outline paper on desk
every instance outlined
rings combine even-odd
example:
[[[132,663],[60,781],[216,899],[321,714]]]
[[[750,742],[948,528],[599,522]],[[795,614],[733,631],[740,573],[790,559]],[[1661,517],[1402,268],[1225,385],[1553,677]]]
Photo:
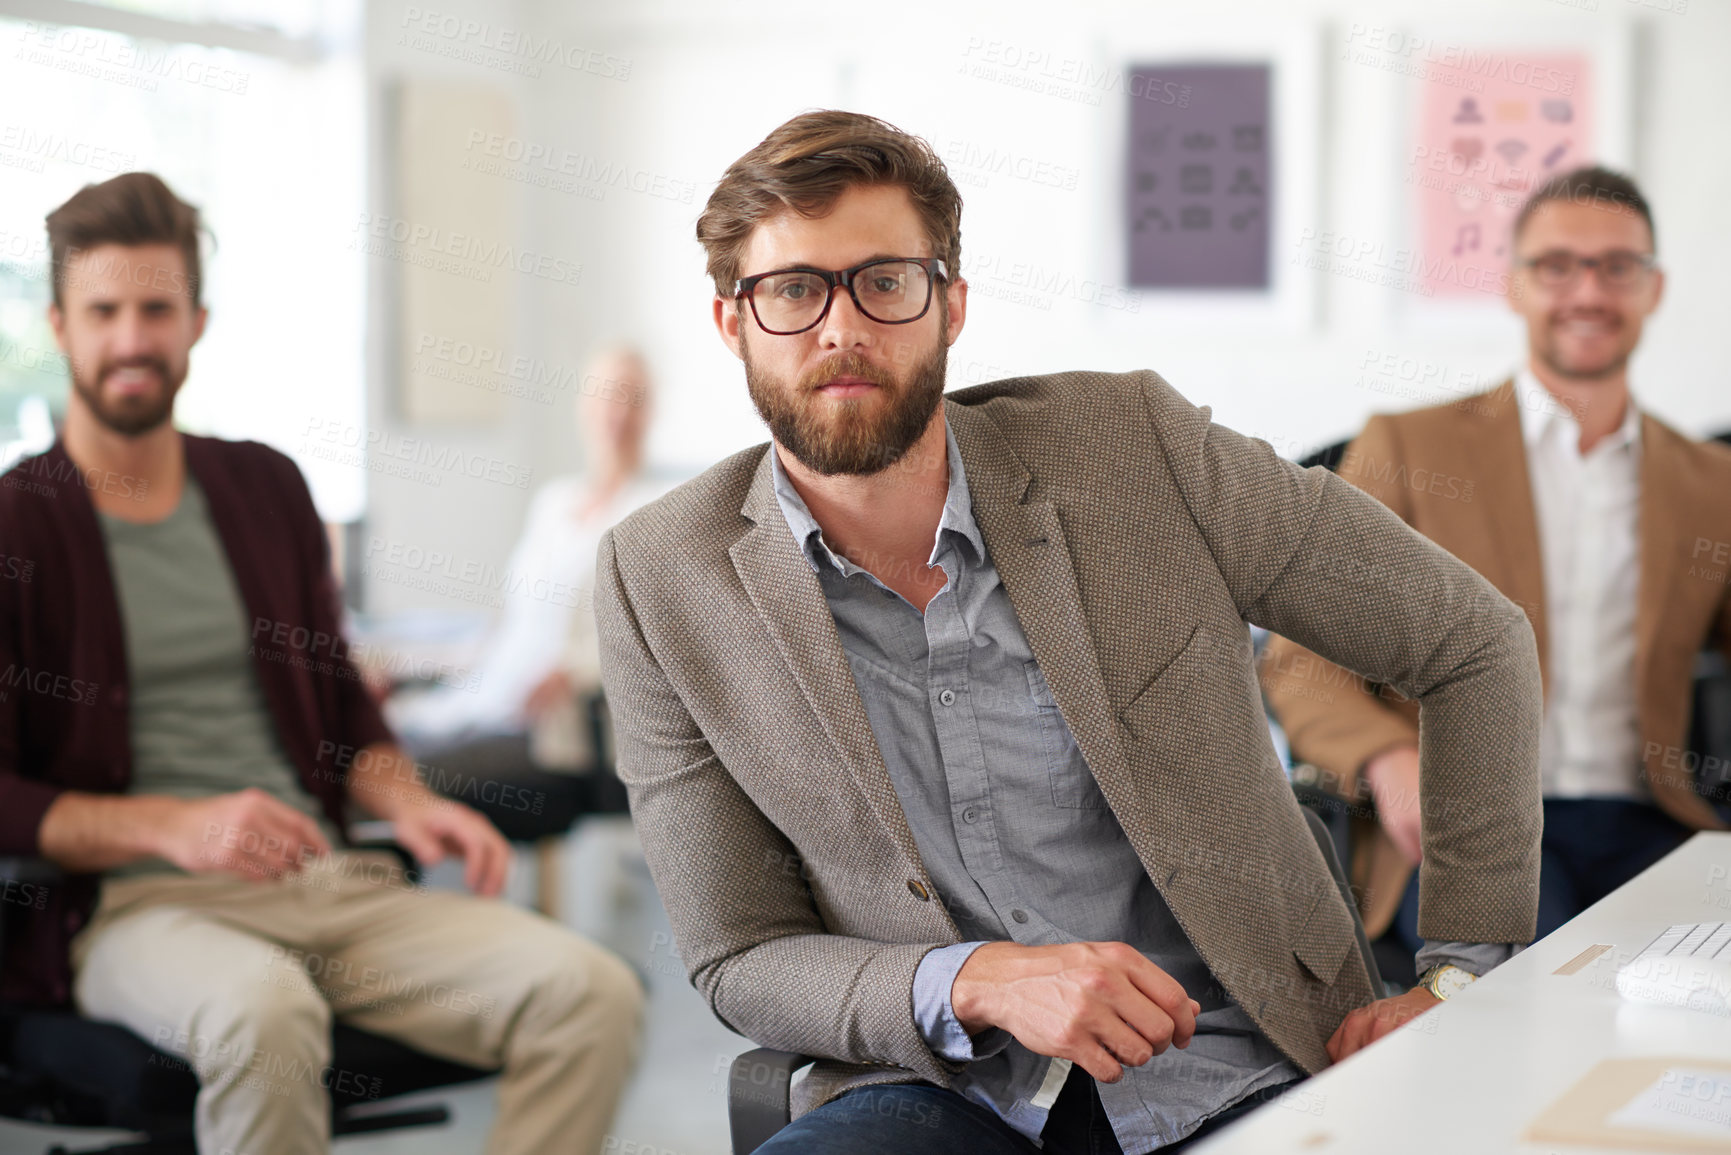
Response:
[[[1608,1116],[1606,1121],[1615,1127],[1721,1139],[1731,1146],[1731,1072],[1697,1067],[1667,1067],[1657,1079],[1623,1107]]]
[[[1731,1152],[1731,1064],[1715,1057],[1671,1055],[1600,1060],[1532,1122],[1524,1137],[1530,1141],[1578,1144],[1647,1151]]]

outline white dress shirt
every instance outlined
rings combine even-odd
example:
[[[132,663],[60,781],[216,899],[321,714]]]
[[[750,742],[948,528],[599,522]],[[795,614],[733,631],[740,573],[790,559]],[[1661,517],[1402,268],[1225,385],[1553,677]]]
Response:
[[[550,673],[563,668],[580,690],[599,685],[599,659],[593,619],[594,567],[600,536],[624,517],[671,489],[672,482],[639,476],[623,484],[608,500],[582,517],[581,505],[589,487],[586,479],[573,475],[548,479],[532,499],[522,534],[503,572],[492,576],[501,598],[501,613],[476,662],[480,676],[476,685],[442,686],[424,693],[393,695],[385,712],[393,729],[426,742],[448,740],[462,736],[530,730],[536,760],[550,768],[576,764],[587,747],[574,700],[550,713],[545,725],[528,726],[524,711],[530,693]]]
[[[1547,631],[1548,692],[1541,738],[1541,766],[1544,797],[1651,797],[1640,777],[1640,735],[1635,670],[1639,549],[1638,520],[1641,441],[1639,412],[1631,396],[1621,425],[1584,455],[1579,452],[1580,424],[1541,385],[1528,368],[1517,376],[1515,385],[1541,549]]]

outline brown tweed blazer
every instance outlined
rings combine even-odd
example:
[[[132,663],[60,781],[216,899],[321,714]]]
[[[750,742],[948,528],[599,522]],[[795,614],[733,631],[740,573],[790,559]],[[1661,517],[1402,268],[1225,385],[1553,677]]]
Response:
[[[1333,885],[1269,740],[1244,622],[1257,622],[1401,688],[1424,704],[1426,794],[1440,803],[1426,837],[1424,934],[1442,940],[1527,942],[1535,926],[1540,818],[1537,761],[1540,684],[1534,637],[1523,613],[1465,565],[1405,526],[1383,506],[1323,469],[1300,470],[1260,443],[1215,424],[1156,375],[1074,372],[990,383],[948,394],[944,407],[966,465],[975,515],[1014,609],[1082,753],[1145,868],[1214,975],[1284,1053],[1309,1072],[1328,1065],[1325,1043],[1347,1011],[1373,997],[1354,945],[1352,915]],[[926,873],[872,734],[817,578],[799,552],[773,497],[766,445],[730,457],[614,528],[599,545],[596,605],[604,678],[637,827],[691,978],[724,1023],[760,1044],[822,1057],[798,1096],[802,1111],[866,1083],[926,1080],[946,1087],[957,1068],[929,1051],[912,1016],[911,987],[922,956],[959,938]]]
[[[1682,756],[1689,726],[1690,688],[1697,653],[1715,639],[1731,656],[1731,592],[1725,560],[1731,538],[1731,455],[1723,446],[1694,441],[1645,413],[1641,429],[1636,664],[1644,775],[1658,804],[1679,821],[1702,830],[1726,826],[1697,793]],[[1407,523],[1472,566],[1528,614],[1540,645],[1541,674],[1546,678],[1544,584],[1537,520],[1512,381],[1495,389],[1443,405],[1372,418],[1341,459],[1340,475],[1382,501]],[[1418,742],[1417,707],[1317,658],[1292,641],[1274,638],[1264,655],[1261,676],[1270,706],[1287,733],[1294,755],[1321,770],[1321,786],[1350,799],[1364,796],[1359,776],[1365,762],[1391,747]],[[1368,812],[1355,828],[1352,874],[1366,928],[1374,938],[1392,922],[1413,868]]]

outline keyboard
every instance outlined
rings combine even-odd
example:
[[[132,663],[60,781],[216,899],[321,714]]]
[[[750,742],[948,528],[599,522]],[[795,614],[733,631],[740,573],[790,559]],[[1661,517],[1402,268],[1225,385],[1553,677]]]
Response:
[[[1629,1000],[1702,1011],[1731,1016],[1731,922],[1685,923],[1671,926],[1619,970],[1615,984],[1620,995]]]

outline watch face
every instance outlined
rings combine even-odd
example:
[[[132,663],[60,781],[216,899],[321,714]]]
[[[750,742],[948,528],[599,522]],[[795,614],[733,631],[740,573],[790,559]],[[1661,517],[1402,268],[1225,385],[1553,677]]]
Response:
[[[1446,1000],[1458,993],[1473,982],[1475,977],[1470,973],[1458,967],[1448,965],[1441,968],[1432,976],[1430,985],[1432,992],[1440,999]]]

